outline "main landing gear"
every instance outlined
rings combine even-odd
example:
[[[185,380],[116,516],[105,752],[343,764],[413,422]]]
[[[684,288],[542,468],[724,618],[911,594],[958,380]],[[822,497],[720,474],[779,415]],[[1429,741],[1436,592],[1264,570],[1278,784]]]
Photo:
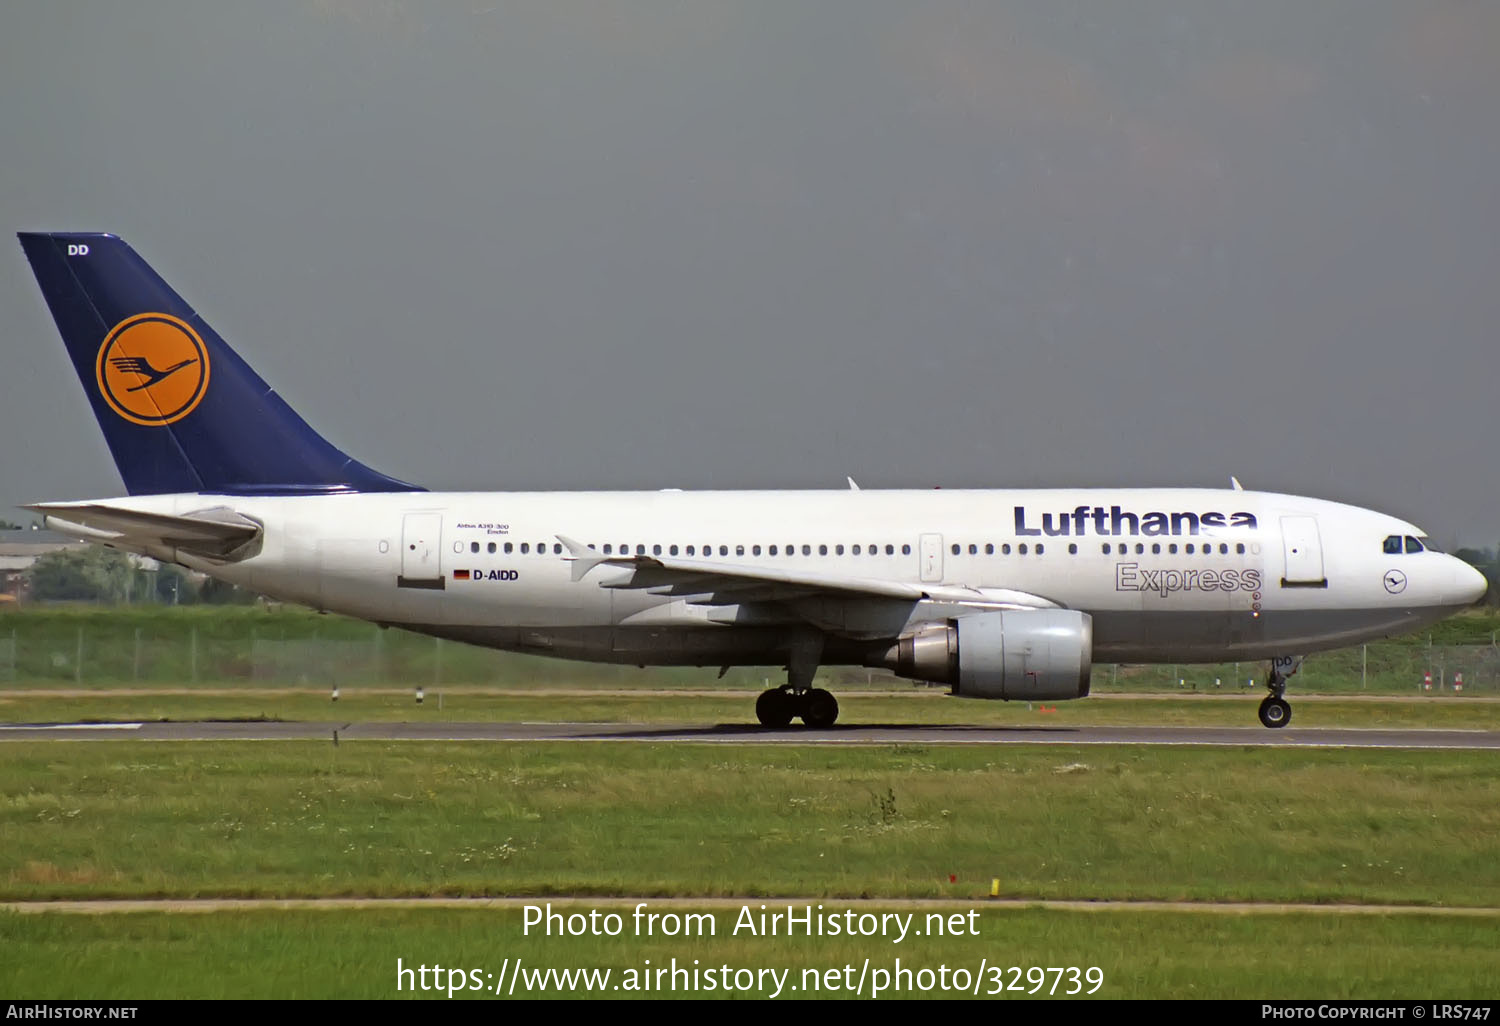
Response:
[[[835,697],[827,690],[810,687],[821,657],[823,642],[821,634],[805,633],[791,639],[788,650],[788,685],[762,692],[756,703],[756,715],[762,725],[769,728],[786,728],[795,717],[800,717],[806,726],[816,729],[825,729],[833,726],[837,719],[839,708]]]
[[[783,728],[789,725],[794,718],[800,717],[807,726],[816,729],[826,729],[836,722],[839,709],[835,696],[826,690],[815,688],[798,691],[789,686],[765,690],[756,701],[756,715],[761,725],[771,728]]]
[[[1300,667],[1303,657],[1299,656],[1274,657],[1269,673],[1267,685],[1270,693],[1261,703],[1258,711],[1259,719],[1266,728],[1284,728],[1291,720],[1291,709],[1289,703],[1283,697],[1289,677],[1295,674]]]

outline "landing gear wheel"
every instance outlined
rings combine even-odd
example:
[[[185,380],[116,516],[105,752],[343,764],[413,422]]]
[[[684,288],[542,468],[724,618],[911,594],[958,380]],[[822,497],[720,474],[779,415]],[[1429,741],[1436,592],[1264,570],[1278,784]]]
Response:
[[[795,714],[796,703],[794,698],[786,689],[775,688],[764,691],[758,698],[756,704],[756,714],[761,725],[770,728],[785,728],[790,724]]]
[[[821,689],[811,689],[804,697],[801,715],[805,725],[810,728],[825,729],[833,726],[837,719],[839,708],[835,697],[828,691]]]
[[[1283,728],[1289,723],[1291,716],[1290,704],[1280,697],[1269,696],[1260,703],[1259,712],[1259,719],[1266,728]]]

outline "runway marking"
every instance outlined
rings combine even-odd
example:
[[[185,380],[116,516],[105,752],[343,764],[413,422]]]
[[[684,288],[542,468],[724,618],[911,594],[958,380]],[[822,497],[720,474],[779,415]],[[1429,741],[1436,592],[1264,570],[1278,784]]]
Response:
[[[705,908],[737,908],[744,905],[817,904],[856,908],[991,908],[1013,911],[1033,909],[1102,912],[1188,912],[1230,914],[1426,915],[1452,917],[1500,917],[1500,907],[1403,905],[1395,904],[1174,901],[1101,899],[953,898],[843,898],[824,896],[756,897],[695,897],[535,895],[522,897],[266,898],[43,900],[0,902],[0,910],[26,914],[50,913],[96,915],[154,912],[205,913],[240,911],[322,911],[404,909],[510,909],[550,902],[556,906],[619,907],[632,908],[641,903],[654,907]]]
[[[1290,728],[1283,730],[1243,727],[1030,725],[1001,727],[928,724],[867,724],[824,730],[771,730],[744,724],[586,723],[529,724],[509,722],[322,722],[249,720],[245,721],[169,721],[121,724],[12,724],[0,729],[0,742],[45,741],[84,742],[128,738],[135,741],[315,741],[371,741],[553,743],[608,742],[717,745],[886,746],[897,744],[960,745],[1138,745],[1219,747],[1459,750],[1500,750],[1500,731],[1444,728]]]
[[[72,730],[138,730],[142,728],[143,723],[78,723],[56,724],[0,724],[0,730],[49,730],[53,731]]]

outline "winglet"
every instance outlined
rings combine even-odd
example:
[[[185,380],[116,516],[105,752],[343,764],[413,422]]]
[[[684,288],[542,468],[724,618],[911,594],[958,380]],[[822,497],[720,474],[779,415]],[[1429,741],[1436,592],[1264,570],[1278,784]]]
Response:
[[[555,535],[569,551],[570,556],[566,558],[572,561],[571,579],[575,582],[582,580],[593,568],[604,562],[609,558],[582,543],[563,535]]]
[[[860,488],[852,477],[845,477],[848,482],[850,490],[855,491],[860,491]]]
[[[1232,486],[1235,491],[1243,491],[1243,488],[1241,484],[1235,476],[1231,475],[1230,479]]]

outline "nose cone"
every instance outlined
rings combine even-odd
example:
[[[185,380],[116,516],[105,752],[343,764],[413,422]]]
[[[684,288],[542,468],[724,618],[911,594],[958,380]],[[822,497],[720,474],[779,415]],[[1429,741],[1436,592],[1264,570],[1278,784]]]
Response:
[[[1487,593],[1489,586],[1487,578],[1475,568],[1457,558],[1451,557],[1453,565],[1452,584],[1450,593],[1454,601],[1467,605],[1477,602]]]

